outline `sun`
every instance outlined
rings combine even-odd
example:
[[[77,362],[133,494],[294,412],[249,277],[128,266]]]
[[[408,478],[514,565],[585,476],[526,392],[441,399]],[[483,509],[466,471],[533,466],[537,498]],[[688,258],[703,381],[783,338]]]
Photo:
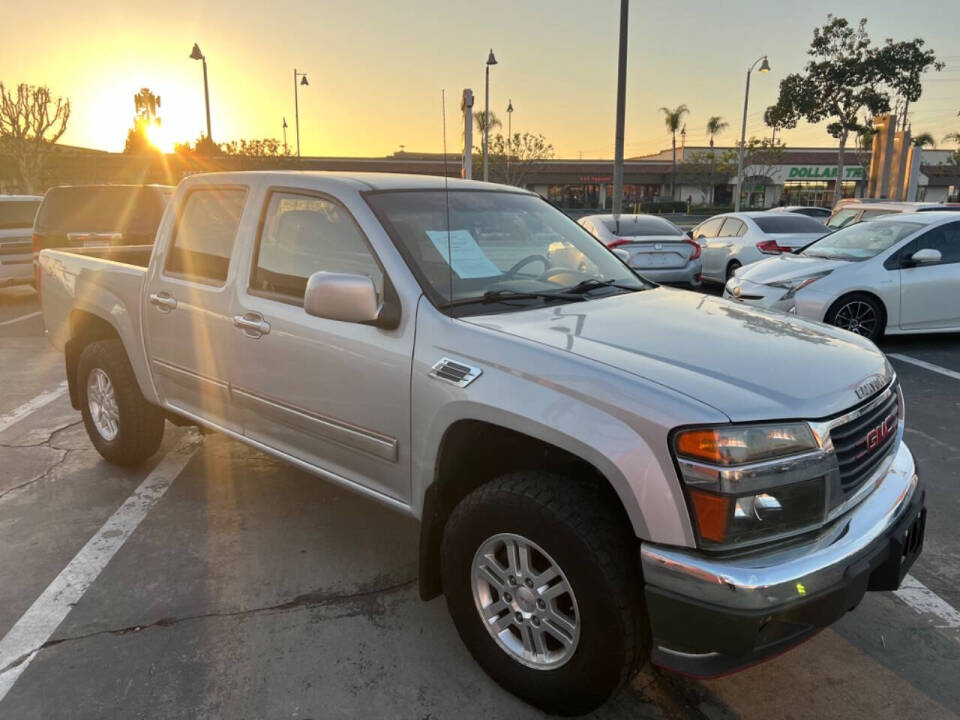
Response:
[[[148,141],[156,148],[165,153],[169,153],[173,151],[173,141],[170,135],[163,126],[159,124],[152,123],[147,127],[146,134]]]

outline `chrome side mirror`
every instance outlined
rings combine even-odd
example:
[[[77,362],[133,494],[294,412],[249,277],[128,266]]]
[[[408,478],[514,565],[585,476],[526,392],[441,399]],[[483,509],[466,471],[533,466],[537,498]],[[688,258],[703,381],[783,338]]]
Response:
[[[940,251],[932,248],[925,248],[917,251],[908,258],[910,264],[915,265],[938,263],[942,260],[942,255]]]
[[[381,313],[374,282],[367,275],[318,271],[309,276],[304,297],[304,311],[310,315],[343,322],[368,323],[377,321]]]

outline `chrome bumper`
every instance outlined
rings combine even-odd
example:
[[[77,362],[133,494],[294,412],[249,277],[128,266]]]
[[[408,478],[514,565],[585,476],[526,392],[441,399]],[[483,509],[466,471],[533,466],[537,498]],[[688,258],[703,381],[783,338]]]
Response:
[[[875,491],[821,536],[807,542],[778,550],[727,558],[712,558],[693,551],[661,547],[651,543],[641,543],[642,571],[646,585],[714,608],[735,611],[775,611],[835,587],[843,582],[849,567],[861,553],[892,532],[910,506],[918,484],[913,457],[905,444],[901,442],[890,468],[876,483]]]

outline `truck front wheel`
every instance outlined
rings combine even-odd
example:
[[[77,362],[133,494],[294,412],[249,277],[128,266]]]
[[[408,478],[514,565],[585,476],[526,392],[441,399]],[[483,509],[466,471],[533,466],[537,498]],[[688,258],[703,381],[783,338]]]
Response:
[[[117,340],[107,340],[91,343],[84,348],[78,362],[77,379],[82,417],[88,436],[98,451],[107,461],[119,465],[135,465],[152,456],[160,446],[164,431],[164,416],[161,410],[144,399],[121,341]]]
[[[594,487],[561,476],[538,472],[520,472],[503,476],[480,487],[458,503],[446,526],[441,551],[442,579],[449,610],[463,641],[479,664],[503,687],[550,714],[579,715],[596,708],[627,682],[650,654],[650,637],[637,561],[636,542],[628,525]]]

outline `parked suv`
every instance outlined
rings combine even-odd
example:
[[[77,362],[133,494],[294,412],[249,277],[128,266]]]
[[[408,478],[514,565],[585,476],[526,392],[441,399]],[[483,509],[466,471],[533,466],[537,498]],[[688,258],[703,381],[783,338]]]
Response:
[[[175,188],[164,185],[80,185],[53,187],[47,191],[37,214],[33,232],[33,258],[43,249],[124,248],[143,246],[152,246],[160,220]],[[125,250],[111,254],[113,259],[125,258]]]
[[[1,195],[0,200],[0,287],[29,284],[34,283],[34,275],[32,271],[31,235],[35,217],[43,196],[27,195]]]

